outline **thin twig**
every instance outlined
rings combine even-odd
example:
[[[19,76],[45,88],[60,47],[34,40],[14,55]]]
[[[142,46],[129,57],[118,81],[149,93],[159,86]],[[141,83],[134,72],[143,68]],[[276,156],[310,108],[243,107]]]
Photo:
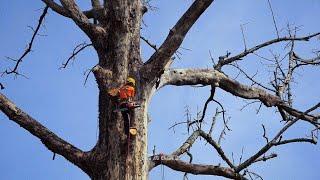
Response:
[[[277,35],[278,39],[280,36],[279,35],[278,28],[277,27],[275,18],[273,10],[271,4],[270,0],[266,0],[268,1],[269,8],[271,12],[273,20],[273,22]]]
[[[4,73],[8,74],[23,75],[18,72],[18,68],[21,63],[26,56],[30,53],[33,45],[33,43],[35,39],[46,15],[48,11],[49,6],[46,6],[43,11],[38,21],[38,23],[34,31],[30,41],[27,47],[27,48],[24,52],[19,58],[15,60],[16,63],[13,69],[11,70],[6,70]]]
[[[264,125],[262,123],[263,131],[263,138],[265,138],[267,143],[269,143],[269,140],[267,136],[266,135],[266,130]]]
[[[244,24],[240,24],[240,28],[241,28],[242,35],[244,46],[245,52],[247,49],[247,47],[246,40],[244,32],[243,25],[246,25]]]
[[[2,90],[6,88],[4,86],[1,82],[0,84],[0,89]]]
[[[79,54],[82,51],[88,47],[92,46],[94,44],[88,44],[85,42],[80,44],[79,44],[74,48],[72,53],[70,57],[68,58],[66,62],[62,64],[62,66],[58,69],[63,69],[67,67],[70,61],[75,59],[75,56]]]
[[[156,46],[157,45],[155,45],[151,43],[145,38],[142,36],[139,37],[145,42],[152,48],[156,51],[158,50]]]

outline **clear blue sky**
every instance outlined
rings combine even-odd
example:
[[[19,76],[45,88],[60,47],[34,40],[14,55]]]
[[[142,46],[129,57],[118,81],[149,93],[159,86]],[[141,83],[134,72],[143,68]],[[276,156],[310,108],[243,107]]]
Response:
[[[84,78],[83,72],[97,63],[97,57],[93,49],[89,49],[79,55],[73,65],[65,70],[58,70],[62,63],[70,54],[75,45],[88,40],[73,22],[50,11],[41,32],[47,36],[37,37],[32,53],[25,59],[20,69],[29,79],[6,77],[0,79],[7,87],[2,92],[23,109],[55,133],[83,150],[90,150],[97,140],[97,99],[98,91],[94,78],[90,76],[87,85],[83,86]],[[240,24],[246,23],[245,30],[248,47],[276,36],[268,7],[267,0],[216,0],[212,6],[208,9],[190,31],[182,46],[193,51],[180,50],[184,54],[174,63],[174,67],[212,67],[208,51],[212,51],[214,58],[224,54],[227,50],[235,54],[243,50]],[[1,114],[0,115],[0,179],[46,179],[50,180],[61,179],[90,179],[83,172],[59,156],[52,162],[52,153],[43,146],[40,141]],[[193,115],[201,108],[209,93],[209,88],[167,87],[158,92],[151,101],[150,112],[152,120],[149,131],[149,153],[155,144],[157,152],[169,153],[176,149],[187,137],[185,127],[177,127],[175,132],[167,130],[174,122],[184,121],[184,107],[188,104]],[[260,114],[255,114],[256,105],[239,112],[239,110],[246,102],[220,90],[216,94],[216,99],[223,103],[231,118],[230,123],[231,130],[222,145],[228,156],[234,155],[235,162],[238,162],[243,147],[245,159],[258,150],[263,144],[261,123],[265,124],[270,138],[280,127],[279,116],[275,114],[275,109],[262,108]],[[5,56],[16,57],[21,54],[29,40],[32,32],[27,26],[36,24],[43,5],[40,1],[0,1],[0,34],[2,43],[0,43],[0,64],[1,72],[10,64],[5,60]],[[278,153],[279,157],[268,162],[258,164],[250,168],[267,179],[304,179],[313,180],[320,179],[318,171],[320,155],[319,156],[320,145],[294,144],[275,148],[270,151]],[[299,35],[320,31],[320,23],[319,19],[320,5],[319,0],[292,1],[286,0],[278,1],[272,0],[273,6],[279,30],[285,28],[287,23],[293,23],[298,26],[302,25]],[[155,0],[151,3],[158,10],[148,12],[144,19],[147,26],[143,26],[142,35],[159,46],[173,25],[193,1],[189,0]],[[320,100],[319,87],[320,89],[319,69],[305,67],[296,77],[294,87],[295,107],[305,110]],[[192,148],[195,163],[206,163],[217,164],[221,161],[213,149],[199,140]],[[261,65],[256,56],[250,56],[241,63],[242,67],[252,74],[259,70],[258,78],[266,84],[270,79],[269,67]],[[304,57],[312,57],[311,50],[319,47],[319,41],[313,41],[309,44],[299,43],[296,51]],[[290,130],[287,137],[297,137],[306,135],[311,127],[303,123],[299,123]],[[164,168],[165,179],[182,179],[183,173]],[[270,56],[269,49],[279,53],[283,52],[283,46],[273,46],[258,53]],[[150,173],[151,180],[160,180],[162,173],[159,167]],[[145,60],[151,55],[152,49],[142,44],[142,54]],[[190,176],[188,178],[194,180],[207,179],[222,179],[209,176]],[[210,121],[216,105],[211,103],[206,122]],[[213,134],[217,138],[223,125],[219,121]],[[86,10],[91,3],[82,1],[81,7]],[[236,73],[231,69],[225,69],[232,75]],[[241,82],[249,83],[240,77]],[[285,29],[280,33],[284,35]]]

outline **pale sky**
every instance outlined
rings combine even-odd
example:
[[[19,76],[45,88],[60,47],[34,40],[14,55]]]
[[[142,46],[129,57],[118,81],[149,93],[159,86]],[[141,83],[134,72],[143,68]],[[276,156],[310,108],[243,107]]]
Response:
[[[88,49],[80,54],[72,65],[65,70],[58,70],[77,44],[88,40],[72,21],[50,12],[40,33],[47,36],[37,37],[32,53],[25,59],[20,69],[29,79],[6,77],[0,79],[7,87],[2,92],[21,108],[58,135],[83,150],[90,150],[97,140],[98,91],[94,78],[90,76],[87,85],[83,86],[85,77],[82,73],[97,63],[97,57],[93,49]],[[196,67],[203,68],[212,67],[209,49],[215,59],[229,51],[234,55],[243,51],[243,45],[240,24],[246,24],[244,30],[248,47],[276,37],[267,0],[216,0],[193,27],[181,46],[192,51],[180,49],[181,59],[176,59],[173,67],[181,68]],[[86,180],[90,178],[79,169],[58,155],[52,162],[52,153],[37,139],[0,113],[0,179],[45,179],[49,180],[66,179]],[[176,122],[185,121],[184,112],[187,105],[194,116],[202,107],[209,94],[209,88],[179,87],[164,87],[153,97],[149,113],[152,119],[149,130],[149,154],[155,144],[157,153],[170,153],[180,146],[188,136],[185,125],[176,127],[175,132],[167,129]],[[243,159],[258,151],[264,144],[261,123],[265,125],[270,138],[281,128],[280,117],[273,108],[262,107],[259,114],[255,113],[258,103],[242,111],[238,111],[246,102],[219,89],[215,97],[227,108],[227,116],[231,117],[229,126],[233,130],[227,133],[226,139],[220,144],[230,158],[233,153],[236,164],[244,148]],[[0,29],[1,40],[0,47],[0,68],[1,72],[9,65],[4,56],[17,57],[22,53],[33,32],[26,26],[35,26],[44,4],[39,1],[12,1],[0,1],[0,21],[2,25]],[[274,148],[269,151],[277,153],[278,157],[267,162],[258,163],[249,168],[267,179],[277,180],[292,179],[320,180],[318,171],[320,155],[319,156],[320,145],[302,144],[293,144]],[[298,36],[320,31],[319,13],[320,9],[320,1],[316,0],[271,0],[281,37],[285,35],[287,22],[301,27]],[[153,11],[149,11],[145,17],[142,35],[159,46],[175,23],[193,1],[189,0],[153,0],[151,4],[157,8]],[[305,68],[296,75],[294,85],[294,107],[304,110],[319,102],[320,74],[319,67],[315,68]],[[224,163],[213,149],[202,140],[194,144],[191,150],[195,163],[213,164]],[[270,81],[270,66],[262,63],[257,56],[248,56],[240,64],[250,75],[259,71],[257,78],[266,84]],[[182,179],[183,173],[164,168],[162,173],[159,166],[150,173],[150,180],[162,180],[163,172],[165,180]],[[309,43],[298,43],[296,52],[303,57],[312,58],[311,50],[320,48],[320,41],[314,40]],[[309,133],[311,125],[301,122],[290,129],[285,137],[302,137]],[[277,53],[284,52],[284,43],[277,46],[271,46],[257,53],[270,57],[270,50]],[[142,42],[142,58],[147,59],[154,51]],[[205,121],[208,125],[217,106],[213,103],[209,107]],[[188,175],[190,180],[223,179],[219,177]],[[217,138],[222,130],[222,122],[220,118],[212,135]],[[231,68],[225,68],[225,72],[234,77],[237,73]],[[84,10],[89,8],[90,1],[80,4]],[[238,77],[241,82],[250,85],[243,77]]]

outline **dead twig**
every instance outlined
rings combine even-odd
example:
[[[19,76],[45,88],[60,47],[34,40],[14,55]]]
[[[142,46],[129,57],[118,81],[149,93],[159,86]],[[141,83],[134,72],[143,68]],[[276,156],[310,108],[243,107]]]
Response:
[[[85,42],[82,43],[77,45],[73,50],[71,55],[67,60],[66,62],[62,64],[62,66],[58,69],[65,69],[68,65],[70,61],[75,59],[76,55],[77,55],[82,51],[88,47],[92,46],[92,44],[88,44]]]
[[[23,60],[32,50],[32,48],[35,38],[38,34],[38,32],[43,22],[48,11],[49,6],[46,6],[43,10],[43,11],[38,21],[38,23],[35,29],[34,28],[30,28],[34,31],[30,41],[27,47],[22,55],[17,59],[10,58],[16,62],[16,63],[13,69],[11,70],[5,70],[5,72],[3,73],[8,74],[23,75],[18,72],[18,68],[20,64],[21,64]]]

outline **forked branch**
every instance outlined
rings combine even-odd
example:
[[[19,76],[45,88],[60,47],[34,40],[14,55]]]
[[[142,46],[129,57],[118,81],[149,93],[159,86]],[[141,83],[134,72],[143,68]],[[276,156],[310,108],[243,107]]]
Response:
[[[312,115],[306,114],[296,109],[290,107],[287,103],[283,101],[277,96],[273,95],[262,89],[249,86],[242,84],[239,82],[230,78],[222,72],[212,69],[174,69],[165,71],[160,80],[160,87],[167,85],[183,86],[184,85],[196,85],[200,84],[205,85],[210,85],[214,84],[215,86],[220,88],[236,96],[246,99],[257,99],[261,101],[265,106],[269,107],[273,106],[281,108],[294,117],[298,117],[309,122],[314,124],[318,124],[318,118]]]
[[[211,4],[214,0],[196,0],[177,22],[174,27],[170,30],[169,34],[166,39],[159,48],[150,58],[145,64],[142,72],[145,72],[145,75],[148,79],[153,80],[161,75],[164,69],[170,61],[172,56],[177,50],[183,41],[186,35],[193,25],[198,19],[201,15]]]
[[[249,54],[253,53],[258,50],[265,47],[269,46],[276,43],[287,41],[308,41],[312,38],[316,37],[320,35],[320,32],[306,36],[300,37],[283,37],[271,40],[260,44],[247,50],[246,50],[239,54],[234,56],[220,59],[215,67],[215,69],[220,70],[224,65],[229,64],[233,62],[241,59]]]
[[[13,69],[4,71],[7,74],[14,74],[19,75],[18,68],[19,66],[22,62],[25,57],[30,53],[32,49],[33,43],[43,22],[46,15],[49,7],[47,6],[46,6],[43,11],[38,21],[38,23],[35,29],[34,30],[33,34],[29,43],[26,49],[22,55],[17,59],[15,59],[9,58],[15,61],[16,63]]]
[[[71,18],[71,14],[63,7],[52,0],[42,0],[42,2],[43,2],[48,6],[55,12],[63,16]],[[94,18],[95,14],[97,14],[99,12],[103,11],[103,8],[98,8],[100,9],[93,9],[85,11],[83,11],[83,13],[86,17],[90,19],[90,18]]]
[[[285,132],[294,124],[299,120],[300,120],[300,117],[296,117],[296,118],[285,125],[274,137],[274,138],[263,147],[255,154],[242,163],[236,168],[236,172],[240,172],[242,170],[246,168],[254,162],[257,161],[258,158],[264,154],[271,148],[274,146],[284,144],[296,142],[309,142],[313,144],[314,144],[317,142],[313,140],[307,140],[304,138],[300,138],[298,139],[281,141],[280,136],[281,138],[284,132]],[[308,111],[303,112],[303,114],[307,114],[312,111],[320,107],[320,103],[318,103],[318,104],[307,110]]]
[[[62,69],[66,68],[71,60],[75,59],[76,56],[82,51],[88,47],[92,46],[92,44],[88,44],[84,42],[84,43],[79,44],[74,48],[72,53],[68,59],[67,58],[66,62],[64,62],[60,68],[61,69]]]
[[[97,25],[90,23],[89,18],[83,13],[75,2],[74,0],[60,0],[64,8],[68,13],[73,20],[92,40],[94,40],[102,34],[104,35],[105,34],[105,30]]]

